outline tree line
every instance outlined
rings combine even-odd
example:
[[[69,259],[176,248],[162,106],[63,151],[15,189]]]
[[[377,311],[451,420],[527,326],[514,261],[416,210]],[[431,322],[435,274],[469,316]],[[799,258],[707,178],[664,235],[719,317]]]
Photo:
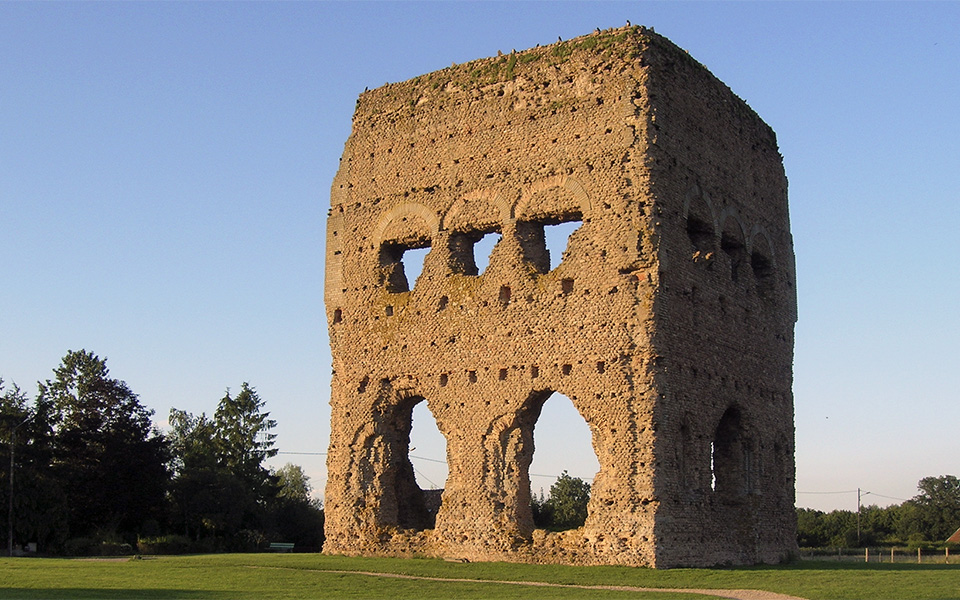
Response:
[[[145,407],[125,382],[111,377],[105,361],[89,351],[69,351],[47,381],[38,384],[38,394],[32,402],[20,388],[0,382],[0,463],[7,480],[0,493],[4,510],[1,522],[10,546],[35,542],[42,553],[71,555],[146,551],[169,552],[254,550],[272,541],[293,542],[299,547],[319,548],[322,543],[323,515],[321,503],[311,497],[310,481],[299,466],[288,464],[274,472],[265,466],[265,460],[276,455],[274,422],[255,389],[245,382],[235,395],[228,389],[211,416],[171,409],[167,434],[152,425],[153,411]]]
[[[837,510],[826,512],[805,508],[797,508],[797,539],[801,548],[847,548],[879,546],[917,548],[941,548],[947,544],[946,540],[960,529],[960,479],[951,475],[935,477],[925,477],[918,482],[918,495],[900,504],[883,508],[873,505],[862,507],[859,511]],[[532,494],[531,506],[535,527],[558,531],[581,527],[585,522],[590,494],[590,484],[564,472],[550,488],[548,495]]]
[[[801,547],[864,547],[868,546],[933,547],[943,546],[948,538],[960,528],[960,479],[951,475],[924,477],[918,483],[918,495],[900,504],[882,508],[875,505],[861,507],[859,511],[839,510],[827,512],[804,508],[798,509],[798,542]]]

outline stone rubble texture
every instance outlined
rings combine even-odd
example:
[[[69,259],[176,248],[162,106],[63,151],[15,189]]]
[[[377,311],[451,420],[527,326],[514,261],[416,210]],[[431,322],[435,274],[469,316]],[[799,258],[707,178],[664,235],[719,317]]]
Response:
[[[460,65],[362,93],[332,190],[327,233],[325,299],[333,361],[325,552],[350,555],[434,556],[455,559],[668,567],[781,562],[795,554],[792,364],[796,306],[794,258],[788,218],[787,184],[774,132],[717,78],[672,42],[642,27],[626,27]],[[589,426],[599,464],[583,528],[557,533],[534,529],[528,469],[534,453],[533,431],[544,401],[554,392],[568,396]],[[449,473],[440,504],[418,487],[408,455],[412,409],[424,400],[446,440]],[[545,225],[582,221],[553,271],[544,240]],[[501,234],[485,272],[478,274],[473,245],[491,231]],[[429,247],[419,278],[410,282],[402,269],[405,251]]]

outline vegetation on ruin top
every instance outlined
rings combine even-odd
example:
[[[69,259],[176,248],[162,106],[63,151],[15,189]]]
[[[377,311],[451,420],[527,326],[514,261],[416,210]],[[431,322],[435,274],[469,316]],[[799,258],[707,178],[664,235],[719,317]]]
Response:
[[[368,102],[369,115],[412,111],[428,97],[441,102],[445,94],[476,90],[513,81],[521,77],[540,79],[537,73],[551,67],[559,67],[579,57],[591,57],[606,61],[632,61],[641,55],[644,46],[651,45],[670,49],[678,57],[705,68],[687,53],[665,38],[642,26],[634,25],[595,32],[568,40],[560,40],[552,44],[504,54],[500,52],[497,57],[483,58],[425,74],[404,82],[390,83],[361,95],[361,103]]]

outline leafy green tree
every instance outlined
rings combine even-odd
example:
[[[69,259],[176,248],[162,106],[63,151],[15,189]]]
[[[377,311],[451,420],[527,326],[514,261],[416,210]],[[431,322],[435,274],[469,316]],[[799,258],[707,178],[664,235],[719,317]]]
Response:
[[[220,464],[217,452],[214,423],[203,414],[198,417],[184,411],[171,409],[169,417],[170,430],[168,437],[171,446],[173,477],[170,486],[171,522],[188,537],[198,540],[209,535],[216,537],[226,536],[240,529],[249,492],[244,487],[241,481]]]
[[[312,488],[309,478],[300,466],[288,463],[275,472],[279,490],[274,503],[272,536],[276,541],[293,542],[297,547],[321,549],[323,541],[324,515],[321,502],[311,496]]]
[[[222,549],[250,549],[250,543],[263,538],[275,511],[277,494],[276,478],[263,463],[278,452],[273,447],[276,436],[270,432],[277,425],[264,410],[265,403],[248,383],[243,383],[240,392],[234,396],[228,390],[219,403],[213,417],[209,418],[204,414],[197,416],[175,409],[170,412],[170,440],[173,457],[174,478],[171,484],[170,500],[176,526],[193,539],[212,537]]]
[[[108,537],[113,534],[122,534],[131,539],[150,522],[161,520],[168,474],[166,465],[168,458],[167,441],[151,424],[152,411],[141,405],[137,396],[124,382],[110,377],[105,361],[87,350],[68,352],[54,372],[54,379],[40,384],[38,402],[51,405],[54,437],[52,471],[64,489],[69,491],[67,498],[70,536],[93,536]]]
[[[921,537],[926,540],[940,542],[945,540],[960,527],[960,479],[950,474],[937,477],[925,477],[918,482],[919,494],[904,504],[905,508],[898,524],[898,534],[907,539],[917,539]]]
[[[314,499],[311,497],[312,489],[309,478],[300,466],[288,463],[279,469],[275,473],[279,490],[277,497],[283,500],[308,504],[314,503]]]
[[[51,406],[47,403],[34,402],[32,407],[26,395],[15,385],[5,391],[3,380],[0,378],[0,440],[4,440],[0,452],[0,471],[5,475],[0,493],[0,504],[3,508],[1,522],[5,541],[9,533],[10,481],[11,449],[14,449],[14,464],[15,478],[13,512],[13,542],[17,545],[35,541],[43,551],[50,551],[59,547],[66,537],[66,516],[62,490],[50,473],[52,454]]]
[[[797,508],[797,535],[798,545],[803,548],[814,548],[827,546],[828,542],[832,536],[825,531],[824,522],[824,513],[818,510],[803,508]]]
[[[261,499],[273,495],[274,479],[263,463],[267,458],[275,456],[278,450],[273,447],[276,435],[269,432],[276,426],[276,421],[269,418],[269,412],[263,412],[265,403],[248,383],[244,382],[239,393],[235,397],[231,396],[229,388],[219,404],[213,418],[214,438],[220,463],[252,489]]]
[[[572,529],[583,526],[587,516],[587,506],[590,495],[590,485],[581,479],[569,475],[566,470],[550,488],[549,497],[544,504],[545,512],[550,514],[550,527],[556,529]]]

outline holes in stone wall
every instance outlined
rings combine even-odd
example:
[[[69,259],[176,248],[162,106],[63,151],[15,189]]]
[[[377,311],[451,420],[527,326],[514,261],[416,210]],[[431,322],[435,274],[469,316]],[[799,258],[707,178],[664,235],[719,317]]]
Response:
[[[504,368],[500,368],[499,371],[498,375],[498,379],[502,381],[507,379],[508,373],[508,369]]]
[[[390,305],[386,305],[384,311],[386,316],[388,317],[393,316],[394,312],[394,308]]]
[[[572,365],[570,364],[565,364],[561,366],[561,371],[564,376],[569,376],[572,370]]]
[[[590,485],[601,467],[593,448],[592,431],[569,397],[548,390],[532,395],[527,404],[534,420],[533,440],[534,452],[528,471],[531,489],[535,507],[539,503],[542,493],[544,501],[548,500],[550,488],[562,473]],[[589,487],[585,496],[581,496],[582,502],[577,518],[562,522],[545,522],[546,511],[535,511],[533,515],[535,526],[539,528],[549,527],[556,530],[580,527],[587,516],[586,502],[589,498]]]
[[[501,304],[506,305],[510,303],[511,297],[511,287],[504,285],[500,287],[498,298]]]
[[[732,219],[728,219],[721,235],[721,248],[729,258],[731,271],[731,279],[735,282],[739,281],[741,273],[748,260],[742,236],[742,232],[738,224]]]
[[[550,270],[555,269],[561,262],[564,254],[567,250],[570,236],[582,225],[582,220],[578,219],[544,226],[546,249],[550,258]]]
[[[775,271],[773,262],[770,256],[769,248],[765,236],[759,235],[753,239],[753,248],[750,258],[750,263],[756,285],[757,292],[760,297],[764,299],[771,299],[775,290]]]
[[[342,314],[342,310],[338,308],[334,310],[333,317],[333,324],[337,324],[341,323],[343,319]]]
[[[442,489],[447,478],[446,455],[446,440],[440,432],[433,416],[422,396],[407,399],[395,408],[392,421],[384,434],[385,441],[396,458],[396,469],[393,474],[391,490],[397,507],[397,526],[401,528],[420,530],[433,528],[440,504]]]
[[[688,209],[686,227],[688,236],[695,251],[706,253],[714,250],[715,238],[715,229],[713,212],[708,202],[698,192],[690,201]]]
[[[533,266],[538,273],[546,273],[556,268],[562,261],[564,255],[568,248],[570,236],[582,225],[582,214],[571,214],[540,220],[518,222],[516,226],[518,238],[523,251],[524,259]]]
[[[752,445],[747,438],[744,431],[741,412],[735,405],[728,409],[719,421],[711,447],[712,490],[720,497],[726,499],[740,498],[751,490],[753,474],[753,460]]]
[[[380,263],[384,273],[385,284],[388,291],[394,293],[408,292],[412,287],[409,282],[414,282],[414,286],[423,269],[424,260],[430,249],[430,240],[409,243],[389,242],[382,244],[380,255]]]
[[[564,294],[569,294],[573,292],[574,288],[574,279],[568,278],[564,278],[561,282],[561,289]]]
[[[493,249],[502,237],[499,228],[486,231],[479,230],[464,232],[455,232],[450,235],[450,250],[451,270],[455,273],[472,276],[476,276],[482,274],[488,266]]]
[[[444,310],[448,305],[449,303],[449,298],[446,296],[442,296],[438,302],[438,311]]]

